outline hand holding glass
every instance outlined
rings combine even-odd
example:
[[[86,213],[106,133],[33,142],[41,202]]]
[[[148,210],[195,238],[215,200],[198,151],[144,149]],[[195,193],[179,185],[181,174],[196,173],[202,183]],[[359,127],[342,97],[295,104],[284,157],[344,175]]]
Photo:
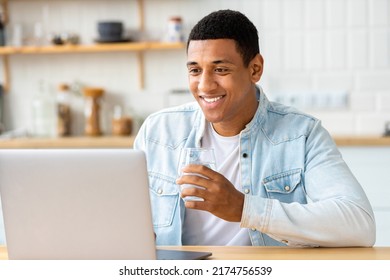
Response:
[[[179,176],[186,175],[191,175],[202,176],[198,174],[184,173],[183,174],[182,169],[186,166],[192,164],[203,165],[214,170],[216,169],[216,164],[215,157],[213,149],[201,148],[183,148],[181,151],[178,167],[178,172]],[[198,197],[192,196],[188,196],[182,199],[186,201],[203,201],[203,199]],[[180,187],[181,191],[186,188],[202,188],[202,187],[189,184],[182,184]]]

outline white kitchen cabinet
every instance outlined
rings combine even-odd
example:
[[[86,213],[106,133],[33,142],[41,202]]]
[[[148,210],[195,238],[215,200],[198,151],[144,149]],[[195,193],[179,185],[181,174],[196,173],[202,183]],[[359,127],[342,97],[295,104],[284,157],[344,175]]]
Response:
[[[345,160],[356,177],[364,189],[370,201],[373,208],[376,220],[377,230],[377,240],[375,246],[390,246],[390,147],[359,146],[357,147],[341,147],[340,150]]]

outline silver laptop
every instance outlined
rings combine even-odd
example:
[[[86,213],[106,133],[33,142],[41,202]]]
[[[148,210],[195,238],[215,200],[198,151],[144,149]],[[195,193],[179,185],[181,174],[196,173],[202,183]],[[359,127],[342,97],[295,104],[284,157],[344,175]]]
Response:
[[[2,202],[6,239],[9,259],[154,259],[158,258],[169,259],[195,259],[206,258],[210,253],[191,252],[187,255],[173,251],[156,252],[153,231],[145,156],[143,152],[130,149],[12,149],[10,150],[0,150],[0,194]]]

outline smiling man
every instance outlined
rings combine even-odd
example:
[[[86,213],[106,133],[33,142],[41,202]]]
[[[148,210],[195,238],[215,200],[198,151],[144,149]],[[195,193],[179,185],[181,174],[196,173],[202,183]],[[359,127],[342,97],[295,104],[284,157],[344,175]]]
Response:
[[[147,157],[153,220],[157,245],[247,245],[270,246],[372,246],[375,241],[375,223],[372,209],[363,190],[346,165],[330,136],[317,119],[286,106],[268,101],[264,92],[257,84],[260,80],[263,72],[263,60],[259,50],[257,29],[247,17],[237,11],[221,10],[210,14],[199,21],[191,31],[187,45],[187,63],[189,86],[196,102],[164,110],[151,115],[144,123],[136,138],[134,148],[145,151]],[[177,168],[181,149],[187,147],[198,147],[211,148],[215,151],[217,169],[213,170],[201,165],[189,165],[182,170],[185,175],[179,177]],[[196,185],[202,188],[186,188],[180,193],[179,186],[184,184]],[[201,197],[202,201],[182,200],[192,196]]]

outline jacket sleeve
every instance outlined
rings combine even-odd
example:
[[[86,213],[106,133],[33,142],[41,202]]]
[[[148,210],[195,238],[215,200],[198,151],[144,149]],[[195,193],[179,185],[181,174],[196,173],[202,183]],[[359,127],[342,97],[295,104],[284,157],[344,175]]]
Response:
[[[246,195],[241,223],[241,227],[254,228],[279,241],[291,246],[334,247],[361,246],[368,247],[375,243],[376,233],[374,215],[370,204],[364,191],[349,169],[328,132],[324,129],[318,121],[311,131],[306,140],[305,172],[303,176],[308,202],[307,204],[294,203],[283,203],[275,199],[264,198],[259,196]]]

